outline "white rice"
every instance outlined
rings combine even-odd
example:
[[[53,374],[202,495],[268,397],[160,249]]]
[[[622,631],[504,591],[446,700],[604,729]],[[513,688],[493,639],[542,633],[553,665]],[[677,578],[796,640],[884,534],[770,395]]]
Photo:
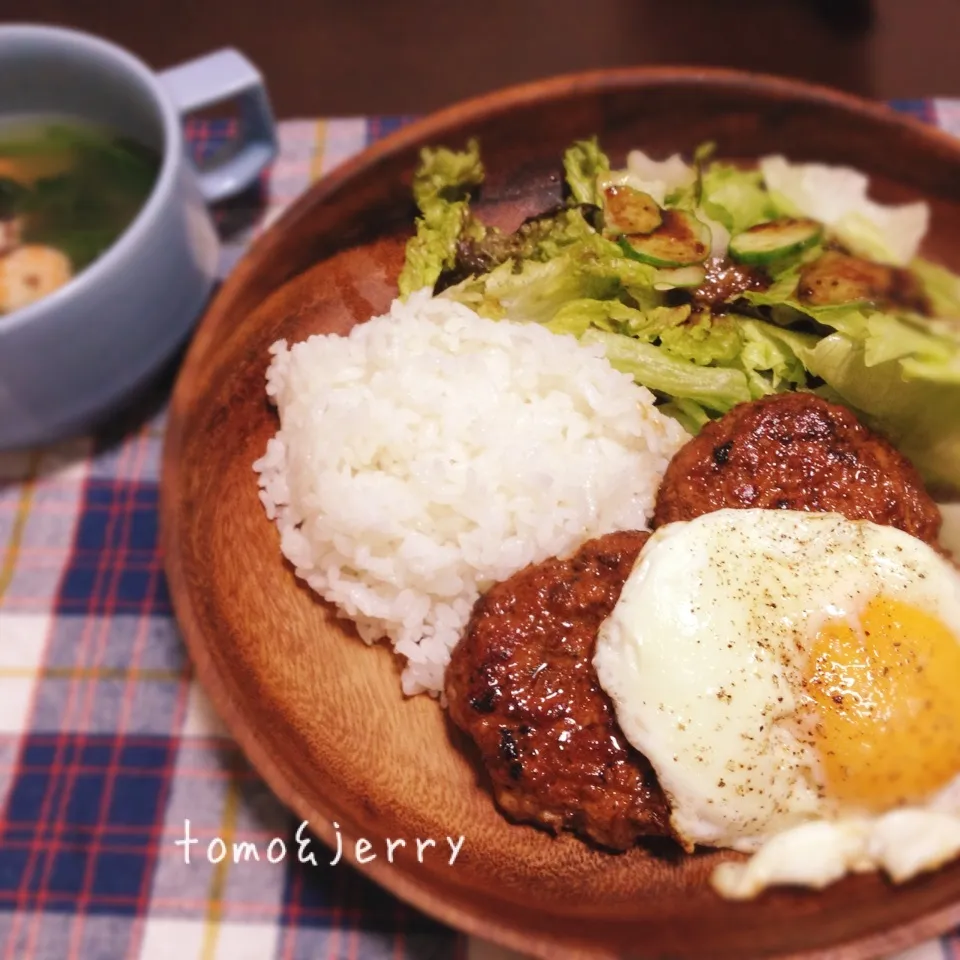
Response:
[[[529,564],[573,551],[587,538],[616,530],[647,528],[662,473],[687,436],[680,426],[654,409],[652,394],[609,366],[599,346],[588,347],[537,325],[485,320],[465,307],[424,291],[392,304],[388,314],[355,327],[348,336],[314,336],[298,344],[274,343],[266,391],[277,407],[281,427],[255,466],[267,515],[278,522],[282,552],[309,586],[354,622],[367,643],[386,637],[407,661],[402,680],[406,694],[441,691],[446,663],[481,592]]]

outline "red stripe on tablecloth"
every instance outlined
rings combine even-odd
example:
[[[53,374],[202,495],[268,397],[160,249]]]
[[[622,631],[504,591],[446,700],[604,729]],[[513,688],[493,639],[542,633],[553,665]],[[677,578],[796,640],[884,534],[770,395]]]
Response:
[[[394,956],[395,960],[403,960],[405,952],[405,916],[398,900],[394,905],[393,911],[395,936],[394,943]]]
[[[130,734],[124,738],[124,745],[128,747],[159,748],[165,748],[171,737],[167,734]],[[218,746],[231,750],[242,758],[241,750],[233,741],[221,737],[211,736],[186,737],[187,744],[199,746]],[[31,746],[38,747],[56,747],[61,737],[61,732],[52,733],[29,733]],[[112,734],[91,734],[91,736],[103,739],[109,738]],[[67,732],[69,736],[78,736],[77,732],[71,733]],[[76,668],[80,669],[97,669],[95,668]],[[100,767],[98,771],[102,772],[104,768]],[[43,771],[50,768],[42,767]]]
[[[39,506],[45,514],[60,514],[69,515],[73,514],[76,508],[76,495],[64,492],[64,496],[70,498],[62,500],[45,499]],[[11,499],[0,500],[0,513],[16,514],[21,508],[20,502]],[[31,510],[38,509],[35,503]]]
[[[13,951],[19,935],[21,920],[29,903],[31,879],[37,866],[36,859],[38,848],[33,847],[21,876],[20,887],[15,895],[2,898],[13,900],[16,906],[3,960],[27,960],[27,957],[14,957]],[[56,778],[54,769],[48,766],[43,769],[49,776],[36,823],[41,823],[48,818],[56,788]],[[76,538],[76,530],[83,512],[90,472],[81,485],[79,507],[74,509],[75,518],[72,539]],[[69,741],[62,730],[53,737],[55,745],[55,760],[61,759]],[[62,565],[53,599],[62,591],[66,574],[70,567],[70,551],[68,550]],[[34,685],[28,717],[32,717],[35,712],[40,689],[39,679]],[[47,644],[47,650],[56,622],[56,617],[52,615]],[[34,504],[33,510],[45,510],[46,503]],[[68,691],[72,697],[74,686],[72,682]],[[26,732],[30,729],[29,721],[26,725]]]
[[[146,922],[152,902],[151,891],[156,865],[159,858],[159,842],[166,832],[166,810],[173,784],[181,738],[173,732],[181,730],[186,715],[191,679],[187,677],[179,680],[179,688],[170,738],[170,748],[166,755],[166,763],[160,770],[162,777],[161,786],[158,792],[155,819],[150,831],[151,841],[144,855],[144,869],[142,875],[141,901],[146,900],[147,908],[138,909],[132,928],[129,949],[139,954]],[[144,593],[141,626],[149,624],[149,610],[153,592],[150,588],[157,578],[163,575],[161,553],[158,545],[156,550],[155,563],[147,589]],[[128,679],[128,686],[133,687],[132,681]]]
[[[327,954],[328,960],[340,960],[339,947],[341,936],[341,931],[345,916],[345,911],[343,905],[342,885],[338,882],[333,883],[331,890],[333,902],[329,912],[330,918],[329,936],[327,942]]]
[[[349,926],[347,945],[347,952],[348,960],[358,960],[358,954],[360,938],[359,933],[359,928],[362,916],[355,916]],[[394,937],[396,936],[396,931],[391,931]]]
[[[141,547],[127,549],[128,560],[124,569],[156,569],[157,563],[156,552],[148,548]],[[33,546],[24,545],[18,549],[18,558],[43,558],[59,560],[63,555],[64,547],[38,545]],[[71,555],[74,559],[87,560],[92,560],[102,552],[99,548],[76,548]],[[135,556],[139,554],[143,557]],[[141,564],[146,566],[137,566]]]
[[[289,902],[281,904],[282,910],[281,916],[284,920],[285,932],[285,946],[282,960],[293,960],[296,944],[301,922],[306,916],[301,902],[304,888],[304,869],[290,871],[290,883],[288,892]]]
[[[109,809],[120,764],[121,751],[127,746],[123,732],[128,724],[136,692],[136,684],[129,674],[124,683],[118,725],[102,789],[97,820],[99,829],[94,832],[86,865],[77,907],[72,923],[68,960],[81,960],[78,953],[81,945],[86,909],[94,896],[93,885],[99,855],[103,847],[104,827],[109,828]],[[174,732],[179,730],[185,717],[188,685],[180,683],[173,715],[165,766],[157,771],[162,776],[154,822],[148,829],[152,841],[141,848],[142,860],[141,885],[138,895],[133,934],[128,948],[132,951],[142,938],[142,918],[148,914],[154,869],[159,851],[159,839],[163,831],[164,813],[174,772],[177,749]],[[123,522],[120,541],[114,556],[116,574],[111,584],[110,596],[118,595],[121,574],[127,567],[127,544],[130,538],[130,527],[136,506],[136,481],[125,486],[126,497],[120,509]],[[160,572],[160,550],[155,550],[148,584],[141,599],[138,624],[131,655],[131,664],[135,669],[141,659],[147,636],[153,590]],[[142,473],[143,460],[149,440],[141,433],[138,443],[141,455],[135,466],[135,477]],[[92,681],[91,690],[96,690],[98,682]],[[108,628],[103,631],[104,638],[110,633]]]
[[[232,898],[221,902],[222,912],[232,915],[242,913],[246,919],[266,917],[280,922],[283,912],[280,902],[266,903],[260,900],[244,900]],[[208,897],[198,898],[153,896],[150,900],[151,914],[155,916],[166,911],[189,911],[195,914],[194,919],[201,919],[209,907]],[[307,921],[321,921],[325,930],[335,929],[328,924],[334,912],[352,922],[362,921],[369,916],[364,906],[330,908],[317,906],[303,907],[298,916]],[[101,894],[96,898],[99,905],[128,909],[140,903],[139,895],[114,895]],[[53,907],[76,904],[75,894],[52,892],[47,895],[47,905]],[[14,895],[0,893],[0,908],[15,901]],[[17,960],[23,960],[25,955],[18,955]]]
[[[228,770],[184,767],[176,771],[181,775],[186,775],[201,779],[215,779],[219,780],[240,779],[258,783],[261,779],[254,771],[245,769],[242,773],[235,773]],[[73,768],[77,774],[101,774],[105,772],[104,765],[86,764],[78,764]],[[17,773],[46,773],[50,768],[42,765],[15,765],[10,768]],[[125,774],[146,773],[157,775],[166,768],[146,768],[142,770],[129,766],[124,769]],[[162,741],[162,747],[166,750],[174,739],[181,740],[172,735],[168,737],[158,737],[157,740]],[[113,734],[92,734],[76,733],[69,735],[75,737],[95,737],[108,738]],[[0,825],[9,824],[14,826],[23,825],[18,821],[5,818],[0,820]],[[122,748],[128,748],[133,745],[124,738]],[[36,745],[36,739],[31,735],[31,743]],[[30,824],[37,826],[36,821],[30,820]]]
[[[48,904],[48,888],[53,867],[58,851],[57,842],[62,835],[67,806],[77,776],[66,763],[64,757],[68,744],[76,744],[78,750],[82,752],[85,734],[67,734],[62,730],[57,740],[54,758],[50,768],[50,778],[38,820],[42,822],[48,819],[58,783],[62,783],[61,795],[54,822],[54,839],[46,855],[27,932],[26,952],[22,958],[14,958],[11,952],[17,937],[11,934],[6,960],[24,960],[33,956],[39,934],[44,907]],[[14,922],[14,931],[18,933],[21,917],[28,902],[31,877],[36,868],[36,851],[32,851],[24,874]],[[98,561],[90,601],[99,596],[105,579],[109,578],[113,551],[105,547]],[[69,717],[75,703],[83,694],[83,678],[71,678],[68,688],[64,719]],[[87,617],[78,644],[78,657],[83,663],[82,654],[95,640],[95,618]],[[105,544],[111,543],[115,525],[121,520],[115,500],[111,500],[104,540]],[[124,445],[116,473],[124,475],[128,472],[121,469],[128,458],[138,450],[139,444]],[[109,632],[109,620],[100,621],[98,649],[102,650],[104,643],[103,637]],[[88,475],[81,492],[81,513],[84,507],[91,479]],[[88,694],[81,710],[81,717],[89,715],[91,700]],[[116,476],[109,482],[115,492],[120,482]],[[71,553],[64,569],[69,569]],[[97,684],[93,682],[90,687],[96,688]]]
[[[175,850],[173,839],[183,839],[183,824],[176,827],[165,827],[157,831],[148,826],[108,825],[104,832],[111,837],[113,842],[101,840],[102,851],[129,853],[142,848],[158,849],[163,848],[170,852]],[[4,841],[4,849],[28,849],[32,843],[49,848],[54,842],[62,846],[58,849],[77,851],[90,849],[90,845],[85,836],[103,827],[93,824],[75,824],[70,826],[70,834],[78,839],[48,838],[38,832],[35,836],[19,838],[7,836]],[[251,828],[244,831],[242,841],[259,844],[262,848],[261,852],[262,862],[266,862],[266,848],[270,841],[279,836],[288,845],[293,832],[285,833]],[[191,818],[190,836],[201,841],[223,836],[222,826],[200,826]],[[134,839],[129,843],[122,843],[123,836],[129,836]],[[146,844],[142,844],[142,838],[149,835],[151,839]],[[26,831],[26,825],[18,828],[14,823],[14,830],[19,829]],[[158,776],[161,768],[157,768]]]
[[[47,603],[49,599],[46,595],[24,595],[19,597],[4,601],[4,609],[10,612],[25,610],[29,612],[36,612],[36,604]],[[119,599],[114,601],[112,607],[114,614],[127,614],[138,611],[140,607],[140,601],[131,599]],[[54,620],[65,614],[69,616],[87,615],[87,610],[80,610],[60,601],[60,614],[54,613]],[[164,609],[158,616],[170,616]],[[90,616],[95,617],[97,612],[91,612]],[[81,670],[86,668],[77,668]]]

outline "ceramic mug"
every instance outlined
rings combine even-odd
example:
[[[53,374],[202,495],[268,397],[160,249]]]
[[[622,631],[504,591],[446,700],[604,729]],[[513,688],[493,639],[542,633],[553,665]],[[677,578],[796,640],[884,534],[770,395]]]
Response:
[[[183,343],[206,302],[216,275],[220,247],[208,205],[251,186],[276,154],[274,122],[262,78],[250,62],[235,50],[222,50],[157,74],[127,51],[96,37],[66,29],[29,25],[0,26],[0,118],[22,114],[68,115],[110,128],[157,150],[163,159],[153,190],[134,221],[108,250],[64,286],[43,299],[0,318],[0,450],[39,444],[77,432],[115,408]],[[192,112],[229,99],[238,101],[241,143],[231,157],[212,169],[197,170],[185,145],[182,121]]]

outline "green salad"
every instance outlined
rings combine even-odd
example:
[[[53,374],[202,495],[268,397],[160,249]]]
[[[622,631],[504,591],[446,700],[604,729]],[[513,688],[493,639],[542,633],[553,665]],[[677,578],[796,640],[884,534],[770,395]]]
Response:
[[[908,455],[933,487],[960,492],[960,276],[917,256],[930,219],[926,203],[885,206],[868,197],[868,178],[854,170],[766,157],[750,170],[714,159],[712,144],[699,148],[689,163],[678,155],[659,162],[636,150],[615,170],[595,139],[574,143],[562,158],[567,190],[565,203],[526,222],[510,235],[483,223],[470,206],[485,177],[477,142],[471,141],[463,152],[425,148],[412,187],[420,213],[400,278],[401,297],[427,287],[490,318],[540,323],[557,332],[602,344],[611,363],[657,394],[663,408],[693,433],[740,402],[783,391],[808,390],[849,406]]]

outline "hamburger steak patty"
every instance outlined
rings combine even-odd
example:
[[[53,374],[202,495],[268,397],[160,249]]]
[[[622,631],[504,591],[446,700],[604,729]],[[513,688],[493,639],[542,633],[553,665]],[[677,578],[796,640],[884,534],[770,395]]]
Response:
[[[556,832],[570,828],[612,849],[627,849],[640,836],[670,835],[668,807],[649,763],[627,743],[617,723],[612,704],[599,684],[592,662],[599,626],[613,609],[636,558],[650,534],[623,531],[588,541],[568,560],[553,559],[527,568],[489,590],[476,604],[465,633],[452,655],[445,681],[451,719],[476,742],[493,783],[496,798],[503,811],[518,821],[534,821]]]
[[[864,520],[895,527],[934,545],[940,532],[941,516],[914,466],[885,440],[862,425],[851,411],[808,393],[786,393],[739,405],[720,419],[710,423],[678,452],[668,467],[660,487],[654,520],[655,527],[727,508],[765,508],[838,513],[852,520]]]
[[[592,662],[600,623],[610,614],[649,534],[623,531],[588,541],[568,560],[553,559],[525,569],[491,589],[477,601],[464,636],[454,650],[445,677],[450,716],[477,744],[500,807],[515,820],[536,822],[555,831],[571,829],[613,849],[626,849],[642,836],[671,836],[668,805],[650,765],[626,740],[617,723],[612,703],[600,686]],[[681,449],[668,467],[660,490],[655,517],[656,527],[726,508],[770,508],[836,513],[896,527],[935,545],[942,519],[914,467],[890,445],[860,424],[850,411],[809,394],[782,394],[743,404],[711,423]]]

